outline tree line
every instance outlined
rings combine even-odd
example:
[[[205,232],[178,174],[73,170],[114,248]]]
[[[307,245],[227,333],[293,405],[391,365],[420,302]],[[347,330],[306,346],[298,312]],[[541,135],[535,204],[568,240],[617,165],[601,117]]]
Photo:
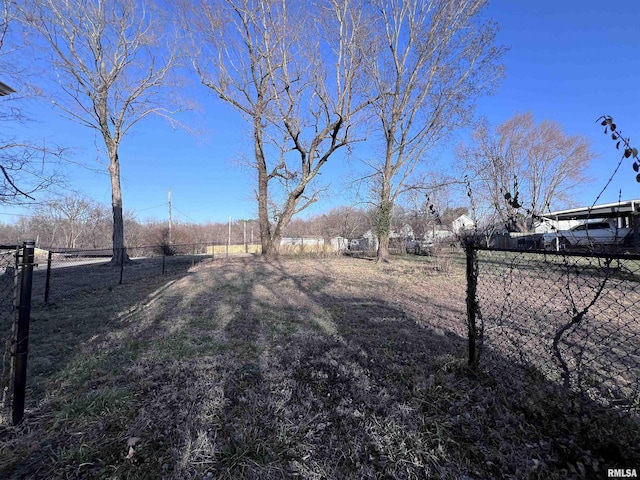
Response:
[[[498,26],[484,17],[487,0],[315,0],[307,3],[288,0],[182,0],[175,2],[148,2],[144,0],[25,0],[21,2],[4,1],[2,39],[15,39],[17,47],[28,45],[45,67],[34,80],[36,88],[46,91],[61,115],[93,130],[106,157],[111,186],[110,231],[114,265],[127,260],[125,248],[133,224],[126,221],[121,188],[121,169],[134,159],[121,159],[120,148],[131,128],[154,114],[175,123],[175,114],[190,108],[189,102],[177,93],[184,82],[180,76],[196,74],[204,88],[214,92],[219,102],[235,109],[249,126],[257,208],[257,228],[263,255],[274,256],[293,219],[320,198],[323,188],[317,178],[326,164],[366,143],[372,147],[372,158],[361,158],[369,172],[353,181],[368,193],[373,228],[379,240],[378,260],[387,260],[394,213],[401,201],[421,203],[434,190],[426,173],[436,160],[435,149],[459,130],[473,126],[476,100],[495,91],[504,76],[502,58],[506,48],[495,43]],[[501,143],[504,132],[477,127],[473,145],[459,154],[465,165],[444,183],[461,182],[466,171],[484,195],[490,185],[485,201],[500,215],[504,209],[498,194],[531,202],[531,214],[550,206],[553,200],[576,185],[575,168],[565,169],[569,157],[580,153],[580,165],[590,159],[588,149],[550,139],[559,129],[538,129],[526,116],[503,129],[522,133]],[[14,162],[33,165],[28,152],[38,152],[48,157],[62,154],[58,148],[33,146],[16,148],[1,160],[5,179],[2,198],[24,200],[33,191],[48,187],[58,177],[50,171],[36,175],[32,191],[20,186],[25,180],[7,168]],[[0,72],[11,78],[28,78],[26,71],[8,70],[12,49],[0,41]],[[531,156],[526,129],[542,137],[540,148],[551,145],[558,154]],[[68,231],[65,243],[73,243],[74,232]],[[525,194],[524,181],[533,186]],[[1,142],[14,145],[7,136]],[[13,37],[3,34],[14,29]]]
[[[24,238],[33,237],[39,249],[105,249],[111,247],[110,228],[111,220],[108,206],[84,197],[74,195],[47,201],[36,208],[32,216],[20,218],[17,222],[10,224],[0,223],[0,245],[16,245]],[[171,222],[152,219],[142,221],[134,212],[125,211],[123,215],[125,230],[125,243],[127,248],[152,247],[159,251],[170,252],[174,246],[183,245],[260,244],[258,219],[232,219],[228,222],[213,222],[201,224],[177,220]],[[307,237],[324,238],[327,242],[336,237],[342,237],[349,240],[362,238],[369,231],[375,231],[376,210],[343,206],[306,218],[294,218],[283,233],[287,237]],[[399,232],[408,225],[416,239],[424,239],[426,234],[434,229],[451,229],[452,221],[469,211],[463,207],[444,208],[442,215],[436,215],[430,203],[423,200],[422,204],[397,205],[394,209],[391,223],[393,231]]]

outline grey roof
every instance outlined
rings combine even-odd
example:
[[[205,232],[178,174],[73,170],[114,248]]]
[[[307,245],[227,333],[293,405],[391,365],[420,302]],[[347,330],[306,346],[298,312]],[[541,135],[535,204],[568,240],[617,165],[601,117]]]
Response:
[[[12,93],[15,93],[15,90],[4,83],[0,81],[0,96],[3,96],[8,95]]]

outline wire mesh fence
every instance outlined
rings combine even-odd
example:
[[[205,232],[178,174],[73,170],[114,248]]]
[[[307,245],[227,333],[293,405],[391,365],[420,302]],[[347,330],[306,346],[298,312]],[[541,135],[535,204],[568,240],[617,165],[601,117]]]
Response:
[[[36,266],[33,277],[33,297],[35,301],[51,302],[63,300],[72,296],[84,293],[88,293],[122,284],[138,282],[146,278],[159,275],[168,275],[186,272],[197,263],[215,258],[221,254],[215,252],[216,246],[209,244],[187,244],[183,245],[164,245],[133,247],[125,249],[128,259],[122,262],[113,261],[113,249],[55,249],[39,250],[36,254]]]
[[[18,246],[0,246],[0,340],[2,344],[0,351],[2,355],[1,359],[2,363],[0,367],[0,407],[3,411],[8,406],[12,380],[13,355],[15,344],[15,331],[17,283],[17,272]]]
[[[199,262],[241,255],[253,255],[261,253],[261,245],[247,242],[239,244],[207,242],[192,244],[166,244],[147,246],[126,247],[128,262],[114,262],[113,249],[81,249],[59,248],[36,249],[36,266],[34,270],[33,289],[34,301],[48,302],[64,299],[76,294],[87,293],[121,284],[136,282],[152,276],[185,272]],[[341,253],[345,249],[321,238],[309,237],[284,237],[280,245],[280,253],[287,255],[316,254],[323,255]]]
[[[602,255],[583,253],[562,253],[491,250],[472,248],[467,253],[475,256],[477,273],[475,315],[477,339],[475,356],[482,369],[496,376],[512,376],[516,366],[520,371],[539,372],[548,380],[560,386],[563,392],[578,392],[582,398],[638,414],[640,409],[640,256]]]

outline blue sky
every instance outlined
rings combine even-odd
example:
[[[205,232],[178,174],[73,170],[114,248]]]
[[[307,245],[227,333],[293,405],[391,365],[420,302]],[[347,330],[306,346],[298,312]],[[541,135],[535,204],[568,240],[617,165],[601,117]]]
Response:
[[[592,141],[592,150],[599,156],[592,164],[588,173],[594,180],[575,196],[578,204],[591,204],[612,173],[620,157],[612,140],[604,135],[596,119],[603,114],[611,115],[632,144],[640,147],[640,34],[640,4],[633,0],[612,3],[592,0],[536,1],[494,0],[485,14],[500,25],[498,42],[511,48],[504,58],[506,77],[496,95],[479,100],[476,114],[487,117],[493,126],[503,122],[518,112],[531,111],[537,120],[558,121],[569,135],[582,134]],[[120,151],[124,208],[135,211],[140,219],[165,219],[167,215],[167,192],[171,188],[175,218],[195,222],[218,221],[256,217],[253,175],[250,169],[241,166],[243,158],[252,152],[247,127],[233,110],[222,103],[204,87],[194,81],[192,96],[201,103],[202,110],[184,119],[205,133],[197,136],[172,128],[164,121],[152,119],[140,123],[124,140]],[[51,140],[71,148],[73,161],[86,164],[92,168],[82,168],[71,162],[64,166],[70,185],[90,197],[108,205],[110,201],[110,186],[106,168],[98,164],[95,145],[101,141],[93,131],[62,118],[44,100],[32,109],[37,122],[30,127]],[[314,214],[354,200],[343,180],[358,161],[336,155],[327,165],[320,180],[331,185],[328,195],[307,213]],[[640,184],[636,183],[630,160],[626,160],[599,203],[617,202],[620,189],[622,199],[640,198]],[[11,222],[17,218],[14,214],[29,215],[29,210],[0,206],[0,221]],[[453,157],[454,140],[437,151],[445,168]],[[460,131],[458,140],[467,134]]]

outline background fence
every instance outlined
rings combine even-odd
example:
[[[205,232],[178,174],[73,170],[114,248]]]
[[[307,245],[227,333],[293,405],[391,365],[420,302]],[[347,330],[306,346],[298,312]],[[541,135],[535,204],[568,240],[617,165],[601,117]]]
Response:
[[[36,264],[34,272],[34,300],[47,303],[62,300],[76,294],[86,293],[116,285],[135,282],[151,276],[184,272],[200,261],[239,255],[256,254],[261,253],[261,245],[248,243],[238,244],[217,244],[209,242],[193,244],[179,244],[129,247],[125,250],[132,261],[114,265],[111,260],[113,253],[112,249],[76,249],[60,248],[36,249]],[[282,254],[326,254],[343,251],[321,238],[301,237],[284,237],[279,248]]]
[[[99,249],[95,250],[85,249],[60,249],[36,250],[36,264],[33,277],[33,295],[35,301],[51,302],[60,301],[77,294],[88,293],[120,284],[133,283],[152,276],[185,272],[197,263],[220,255],[212,244],[189,244],[185,245],[135,247],[126,249],[130,262],[112,264],[112,249]]]
[[[566,392],[577,392],[598,403],[640,413],[640,256],[602,255],[583,253],[564,253],[509,251],[474,248],[467,248],[469,292],[473,298],[468,299],[470,326],[470,354],[482,369],[496,376],[512,376],[515,366],[523,373],[537,372],[558,385]]]

